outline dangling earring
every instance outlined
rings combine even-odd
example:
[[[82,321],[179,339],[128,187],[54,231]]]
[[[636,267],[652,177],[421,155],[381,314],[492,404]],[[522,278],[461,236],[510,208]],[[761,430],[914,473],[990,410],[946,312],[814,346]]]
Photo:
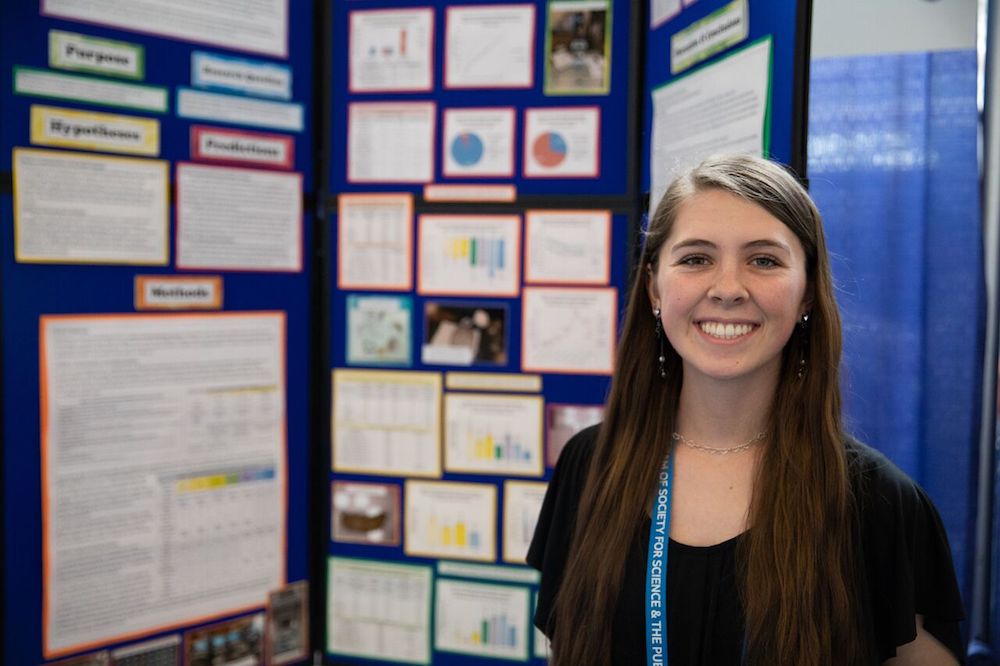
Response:
[[[809,313],[804,313],[798,325],[802,337],[801,351],[801,355],[797,365],[796,375],[799,380],[803,379],[807,370],[807,361],[806,359],[808,351],[807,343],[808,341],[808,335],[807,331],[808,327]]]
[[[666,379],[665,360],[665,345],[661,317],[661,309],[657,307],[654,311],[655,323],[655,334],[659,345],[658,366],[659,374],[662,379]]]

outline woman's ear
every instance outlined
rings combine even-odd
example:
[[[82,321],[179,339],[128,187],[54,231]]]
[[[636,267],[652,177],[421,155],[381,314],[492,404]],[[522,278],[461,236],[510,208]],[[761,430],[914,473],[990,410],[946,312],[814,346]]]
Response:
[[[645,267],[646,277],[646,283],[647,293],[650,300],[651,307],[654,309],[658,308],[660,303],[660,298],[656,281],[655,274],[652,263],[647,263]]]

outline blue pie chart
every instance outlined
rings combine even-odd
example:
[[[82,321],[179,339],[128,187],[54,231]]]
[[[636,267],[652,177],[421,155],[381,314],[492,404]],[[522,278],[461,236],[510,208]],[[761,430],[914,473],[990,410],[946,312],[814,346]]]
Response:
[[[482,159],[484,148],[482,140],[475,133],[462,133],[457,136],[453,140],[450,148],[453,159],[460,165],[464,167],[474,166]]]

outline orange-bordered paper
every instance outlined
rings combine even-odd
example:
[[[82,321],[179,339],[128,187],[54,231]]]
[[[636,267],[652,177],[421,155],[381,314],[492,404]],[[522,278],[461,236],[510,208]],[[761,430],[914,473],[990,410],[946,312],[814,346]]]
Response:
[[[136,310],[217,310],[222,308],[223,300],[223,282],[221,276],[136,275],[134,282],[134,303]]]
[[[525,255],[524,282],[530,284],[582,284],[607,285],[610,279],[612,218],[610,211],[576,210],[526,211],[525,228]]]
[[[388,194],[339,194],[338,199],[337,234],[338,244],[338,287],[342,289],[365,290],[408,291],[412,290],[413,198],[410,193]]]
[[[417,293],[433,295],[491,296],[513,297],[518,294],[520,286],[520,217],[516,215],[437,215],[425,214],[418,217]]]
[[[39,321],[42,512],[43,653],[51,658],[263,607],[269,590],[286,583],[287,462],[286,313],[268,313],[43,315]],[[88,624],[65,627],[64,617],[88,616]],[[71,567],[87,573],[66,579]]]

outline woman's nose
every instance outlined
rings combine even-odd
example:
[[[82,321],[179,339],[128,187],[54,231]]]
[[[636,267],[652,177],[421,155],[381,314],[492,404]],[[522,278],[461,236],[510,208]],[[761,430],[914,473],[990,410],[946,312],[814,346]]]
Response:
[[[737,266],[720,266],[715,274],[714,278],[707,295],[715,302],[727,305],[740,303],[749,297],[741,272]]]

